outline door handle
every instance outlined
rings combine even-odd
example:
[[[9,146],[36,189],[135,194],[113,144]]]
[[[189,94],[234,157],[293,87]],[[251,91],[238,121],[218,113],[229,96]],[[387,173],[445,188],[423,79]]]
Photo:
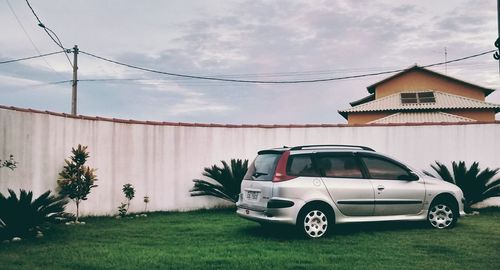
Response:
[[[380,191],[381,191],[385,189],[385,187],[381,185],[380,185],[376,188]]]

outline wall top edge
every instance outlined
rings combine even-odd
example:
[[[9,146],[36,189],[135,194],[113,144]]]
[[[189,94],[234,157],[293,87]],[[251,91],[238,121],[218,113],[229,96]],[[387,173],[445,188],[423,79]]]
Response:
[[[203,123],[170,122],[160,121],[146,121],[140,120],[111,118],[96,116],[90,116],[80,115],[74,116],[66,113],[62,113],[25,108],[22,108],[11,106],[0,105],[0,109],[28,113],[42,114],[81,120],[100,121],[129,124],[156,125],[163,126],[174,126],[197,127],[211,127],[234,128],[313,128],[347,127],[361,127],[394,126],[446,126],[465,125],[500,124],[500,121],[488,122],[477,121],[475,122],[434,122],[412,123],[400,123],[378,124],[364,124],[358,125],[336,124],[225,124]]]

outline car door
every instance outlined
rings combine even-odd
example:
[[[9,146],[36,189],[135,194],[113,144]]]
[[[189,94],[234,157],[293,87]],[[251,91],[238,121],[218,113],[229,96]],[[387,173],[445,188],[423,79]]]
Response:
[[[315,158],[316,163],[322,176],[322,180],[328,191],[331,198],[334,202],[339,210],[345,215],[350,216],[372,216],[374,209],[374,190],[372,184],[369,179],[365,178],[362,171],[360,162],[356,159],[353,153],[318,153]]]
[[[411,173],[411,170],[402,164],[391,159],[382,156],[365,154],[360,157],[369,176],[375,192],[375,201],[374,216],[404,215],[409,215],[418,214],[422,209],[425,196],[425,185],[423,179],[419,179],[416,175]]]

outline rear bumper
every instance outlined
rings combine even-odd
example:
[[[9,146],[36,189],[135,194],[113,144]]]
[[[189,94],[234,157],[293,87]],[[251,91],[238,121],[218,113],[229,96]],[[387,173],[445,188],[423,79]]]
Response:
[[[305,202],[298,200],[294,200],[292,206],[284,208],[256,208],[246,204],[237,203],[237,215],[243,218],[261,223],[287,224],[291,225],[295,225],[298,213]]]
[[[266,214],[266,212],[261,212],[238,207],[237,211],[237,215],[243,218],[261,223],[266,223],[287,224],[295,224],[295,220],[290,217],[271,217]]]

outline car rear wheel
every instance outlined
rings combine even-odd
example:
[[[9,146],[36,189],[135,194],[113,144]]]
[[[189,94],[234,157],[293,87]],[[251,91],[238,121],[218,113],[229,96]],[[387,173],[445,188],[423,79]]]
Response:
[[[428,216],[428,221],[431,226],[439,229],[452,228],[456,223],[458,219],[458,212],[454,206],[448,202],[443,201],[439,201],[432,204],[429,209]]]
[[[305,236],[309,238],[319,238],[327,235],[329,231],[333,224],[333,216],[329,212],[324,209],[320,207],[309,207],[301,211],[297,224],[297,227],[300,233]]]

